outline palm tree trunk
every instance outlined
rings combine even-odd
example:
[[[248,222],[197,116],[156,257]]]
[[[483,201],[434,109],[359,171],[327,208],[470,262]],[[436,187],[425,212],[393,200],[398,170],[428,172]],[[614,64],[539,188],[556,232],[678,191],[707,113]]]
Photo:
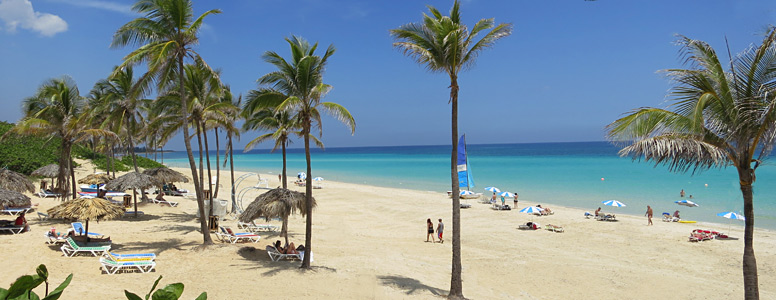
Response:
[[[200,228],[203,235],[203,245],[209,245],[213,243],[207,224],[207,218],[205,218],[204,203],[202,196],[202,190],[201,183],[197,175],[197,171],[191,146],[190,137],[188,130],[188,116],[187,105],[184,82],[183,54],[181,53],[178,57],[179,84],[181,104],[182,123],[184,138],[184,142],[188,157],[197,199],[198,209],[200,213]]]
[[[73,193],[72,194],[72,199],[76,199],[77,198],[76,195],[77,194],[76,189],[76,183],[74,169],[74,163],[71,157],[68,162],[69,166],[68,166],[70,171],[71,181]]]
[[[304,119],[304,127],[303,131],[305,147],[306,169],[307,173],[306,184],[305,204],[306,210],[306,224],[305,247],[305,253],[301,268],[306,269],[310,269],[310,258],[312,251],[311,241],[312,239],[312,183],[311,164],[310,147],[309,134],[311,125],[310,124],[310,117],[306,116]]]
[[[194,121],[196,122],[197,130],[198,147],[199,153],[199,175],[200,177],[203,190],[204,190],[204,175],[203,154],[203,149],[202,138],[201,134],[202,130],[198,121]],[[208,186],[208,190],[210,189]]]
[[[453,200],[452,241],[452,268],[450,292],[447,298],[454,299],[464,299],[462,291],[461,256],[460,227],[460,208],[459,185],[457,170],[458,136],[458,91],[457,76],[452,74],[450,88],[451,90],[450,95],[452,107],[452,142],[451,167],[452,195]]]
[[[218,128],[214,129],[215,133],[216,150],[216,180],[214,189],[213,198],[217,198],[220,182],[221,177],[220,174],[220,163],[219,165],[220,159],[220,145],[219,143]]]
[[[128,139],[130,150],[130,155],[131,155],[134,168],[135,172],[139,173],[139,169],[137,163],[137,161],[135,155],[135,150],[134,143],[132,137],[132,133],[128,133]],[[145,193],[144,189],[140,189],[141,199],[146,200],[148,199]],[[137,204],[135,199],[135,217],[137,217]]]
[[[61,145],[59,161],[59,171],[57,177],[57,182],[56,187],[61,190],[63,195],[63,199],[66,199],[69,188],[66,181],[68,169],[70,143],[63,138]]]
[[[205,129],[204,124],[202,124],[203,133],[205,148],[205,155],[207,167],[208,182],[211,190],[209,199],[210,203],[209,210],[209,216],[213,216],[214,207],[213,198],[213,193],[212,189],[213,187],[211,169],[211,165],[209,157],[210,156],[209,151],[208,137],[207,132]]]
[[[289,214],[285,215],[282,223],[281,234],[281,235],[285,237],[285,242],[286,248],[289,244],[287,229],[288,221]],[[305,253],[309,253],[311,252],[307,252]]]
[[[231,131],[227,131],[228,137],[229,159],[230,164],[231,182],[231,191],[232,209],[232,213],[236,212],[236,192],[234,182],[234,173],[233,152],[232,133]]]
[[[754,171],[750,167],[749,161],[740,164],[744,166],[738,168],[740,183],[740,188],[742,192],[744,201],[745,232],[744,239],[743,268],[745,299],[750,300],[755,300],[759,298],[758,276],[756,259],[753,247],[754,214],[753,201],[753,191],[752,184],[754,180]]]
[[[282,157],[283,161],[282,172],[282,187],[287,190],[287,167],[286,146],[286,137],[282,142]]]

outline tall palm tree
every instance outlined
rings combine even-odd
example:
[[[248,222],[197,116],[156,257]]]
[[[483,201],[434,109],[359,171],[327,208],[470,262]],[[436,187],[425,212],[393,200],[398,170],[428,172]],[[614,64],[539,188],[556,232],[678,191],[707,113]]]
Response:
[[[329,46],[322,57],[314,54],[318,44],[311,44],[301,37],[294,36],[285,40],[290,44],[291,55],[291,61],[287,61],[278,54],[272,51],[265,52],[262,56],[264,61],[275,66],[277,70],[264,75],[258,79],[258,83],[265,88],[285,97],[276,97],[275,100],[281,100],[276,107],[276,111],[287,111],[292,112],[293,116],[301,122],[303,139],[305,144],[305,154],[307,167],[306,192],[306,231],[305,244],[307,251],[312,251],[312,177],[310,155],[310,135],[314,126],[320,133],[322,129],[321,118],[321,111],[332,116],[350,128],[353,134],[355,130],[355,121],[349,111],[339,104],[320,101],[330,91],[331,86],[324,84],[322,80],[325,67],[328,59],[335,51],[334,45]],[[305,256],[302,263],[301,268],[310,268],[310,256]],[[270,108],[273,101],[267,101]]]
[[[234,172],[233,149],[233,137],[236,136],[239,140],[240,134],[240,130],[235,125],[240,116],[240,112],[239,107],[241,106],[242,98],[241,94],[235,100],[229,86],[224,86],[223,90],[224,92],[221,101],[231,104],[235,109],[228,112],[224,121],[223,127],[227,134],[227,145],[224,162],[224,167],[228,159],[230,166],[230,185],[232,209],[233,213],[237,211],[236,206],[236,194],[234,182]]]
[[[186,107],[186,95],[184,91],[184,61],[187,57],[201,60],[200,56],[192,47],[198,43],[198,33],[206,16],[220,13],[220,10],[209,10],[193,20],[192,2],[188,0],[138,0],[133,6],[133,10],[145,16],[133,20],[119,28],[113,38],[111,47],[122,47],[130,44],[140,46],[125,57],[123,66],[146,62],[148,66],[148,72],[143,76],[154,78],[163,86],[175,80],[172,76],[176,75],[180,94],[181,109]],[[202,194],[202,182],[197,172],[191,147],[187,111],[182,109],[181,113],[182,117],[184,140],[196,193],[198,206],[201,216],[205,215]],[[205,217],[199,219],[204,244],[212,244],[212,239],[209,233]]]
[[[503,23],[495,26],[494,19],[480,19],[470,31],[465,24],[461,23],[459,8],[460,2],[455,0],[449,16],[443,16],[434,6],[427,6],[431,15],[424,14],[422,22],[418,23],[410,23],[389,31],[396,41],[393,46],[403,50],[404,54],[414,58],[417,62],[433,72],[446,73],[450,78],[450,90],[449,101],[452,105],[452,137],[451,174],[453,202],[453,234],[452,238],[453,248],[451,286],[448,298],[463,298],[461,271],[460,212],[459,188],[456,159],[458,150],[458,94],[459,90],[458,79],[459,72],[472,66],[480,52],[494,45],[496,41],[511,34],[512,25]],[[485,34],[479,40],[475,39],[481,32]]]
[[[32,135],[46,135],[61,138],[61,144],[59,164],[60,168],[57,178],[57,187],[64,190],[65,194],[70,193],[70,188],[67,184],[67,172],[71,172],[73,197],[75,199],[75,184],[71,151],[73,144],[95,137],[115,137],[115,133],[105,130],[91,128],[89,122],[89,112],[84,109],[85,98],[80,95],[78,87],[72,79],[66,76],[61,78],[49,80],[42,85],[34,96],[24,100],[23,105],[24,117],[9,132]]]
[[[718,167],[734,166],[737,170],[742,193],[745,219],[745,231],[743,261],[744,290],[746,299],[759,299],[757,266],[753,246],[754,215],[753,198],[753,187],[756,169],[772,150],[776,135],[776,30],[772,29],[759,46],[750,48],[740,53],[726,66],[719,59],[713,48],[704,42],[680,36],[679,43],[691,68],[665,70],[675,84],[669,95],[672,101],[666,109],[648,107],[637,109],[607,126],[609,139],[628,145],[619,151],[622,156],[644,157],[648,161],[667,165],[671,171],[685,172],[691,169],[695,171]]]

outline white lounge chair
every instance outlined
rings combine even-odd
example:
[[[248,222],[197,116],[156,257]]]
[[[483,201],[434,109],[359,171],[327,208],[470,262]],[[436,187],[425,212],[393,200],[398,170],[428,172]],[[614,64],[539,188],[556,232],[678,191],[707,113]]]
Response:
[[[73,239],[68,237],[65,244],[60,248],[65,255],[66,256],[71,257],[80,252],[85,253],[90,253],[94,256],[100,256],[104,254],[109,251],[111,247],[110,245],[91,247],[82,247],[77,244]]]
[[[152,272],[155,268],[155,262],[150,260],[140,261],[115,261],[109,258],[105,257],[100,257],[100,264],[107,274],[114,274],[123,269],[137,270],[143,273]]]
[[[170,206],[171,207],[177,207],[178,203],[178,202],[171,201],[165,200],[157,200],[156,198],[152,198],[151,201],[152,203],[159,204],[166,204]]]
[[[235,243],[243,241],[250,241],[256,244],[260,240],[261,236],[251,233],[235,233],[228,227],[219,226],[220,232],[216,233],[218,238],[223,242],[229,242],[234,244]]]
[[[14,234],[18,234],[22,232],[25,228],[25,226],[7,226],[5,227],[0,227],[0,231],[8,231]]]
[[[103,256],[117,262],[128,261],[151,261],[155,260],[156,256],[154,253],[127,254],[120,254],[112,252],[106,252]]]
[[[253,222],[247,223],[239,222],[238,220],[238,228],[247,230],[251,232],[264,231],[276,231],[278,230],[278,226],[267,224],[256,224]]]
[[[82,235],[85,233],[84,225],[80,222],[72,222],[71,225],[73,229],[75,234]],[[100,238],[104,237],[104,235],[99,233],[90,232],[86,232],[91,238],[92,237],[96,238]]]
[[[38,196],[42,198],[53,197],[58,198],[56,197],[60,197],[63,195],[60,193],[55,193],[51,191],[47,191],[46,189],[40,189],[40,192],[37,193]]]
[[[274,246],[268,245],[266,248],[267,252],[270,257],[272,261],[278,261],[281,259],[299,259],[301,260],[303,256],[299,253],[293,254],[288,254],[280,253]]]
[[[54,235],[51,231],[47,231],[44,236],[47,238],[46,244],[55,244],[62,243],[66,242],[67,238],[68,237],[62,236],[58,236]]]
[[[34,209],[30,207],[26,207],[24,208],[8,208],[0,210],[0,213],[3,213],[15,216],[21,215],[19,214],[23,213],[27,213],[33,210]]]

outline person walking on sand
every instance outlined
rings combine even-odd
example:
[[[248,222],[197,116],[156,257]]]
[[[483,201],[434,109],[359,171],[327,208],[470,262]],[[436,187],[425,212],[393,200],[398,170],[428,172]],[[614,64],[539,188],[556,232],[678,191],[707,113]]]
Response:
[[[513,202],[514,206],[513,204],[514,207],[512,208],[517,209],[518,199],[518,195],[516,192],[514,195]]]
[[[434,239],[434,235],[433,237],[434,231],[433,222],[432,222],[429,217],[427,220],[427,241],[425,242],[429,242],[429,237],[431,237],[431,242],[435,242]]]
[[[653,225],[652,219],[653,215],[653,211],[651,207],[648,204],[647,206],[647,210],[645,214],[648,218],[648,226],[651,225]]]
[[[680,192],[680,197],[683,197],[681,198],[685,197],[685,191],[682,189]]]
[[[444,243],[443,236],[444,225],[441,218],[437,220],[439,221],[437,228],[438,239],[440,240],[440,243]]]

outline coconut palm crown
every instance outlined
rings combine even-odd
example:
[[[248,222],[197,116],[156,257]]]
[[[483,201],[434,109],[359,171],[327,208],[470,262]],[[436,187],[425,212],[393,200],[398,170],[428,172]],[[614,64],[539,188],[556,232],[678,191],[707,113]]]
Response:
[[[745,299],[759,299],[756,261],[753,246],[754,213],[753,186],[756,180],[755,171],[772,150],[776,136],[776,55],[776,30],[772,30],[759,46],[750,48],[740,53],[727,64],[722,63],[713,48],[704,42],[680,36],[678,41],[690,69],[670,69],[665,71],[675,84],[669,95],[669,105],[666,109],[648,107],[636,109],[607,126],[609,139],[624,145],[619,155],[643,159],[659,164],[667,165],[671,171],[685,172],[732,166],[737,169],[743,199],[745,226],[743,265]]]

